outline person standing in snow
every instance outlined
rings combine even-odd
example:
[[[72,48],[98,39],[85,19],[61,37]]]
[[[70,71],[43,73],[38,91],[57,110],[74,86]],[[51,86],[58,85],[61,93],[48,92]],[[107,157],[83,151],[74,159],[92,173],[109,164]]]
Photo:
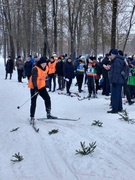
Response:
[[[107,53],[101,64],[102,69],[103,81],[103,88],[102,95],[109,96],[110,90],[110,84],[108,74],[109,70],[108,65],[109,67],[111,63],[110,60],[110,55],[112,55],[108,53],[108,55]]]
[[[63,64],[64,64],[61,58],[62,57],[58,57],[58,62],[56,64],[56,73],[58,77],[58,84],[59,88],[56,90],[62,90],[60,91],[64,90],[64,83],[63,70]]]
[[[22,82],[23,75],[24,67],[24,62],[22,60],[20,54],[17,59],[16,64],[18,76],[18,82]]]
[[[88,87],[88,91],[89,95],[88,93],[88,98],[90,98],[93,92],[93,98],[97,97],[96,96],[95,80],[95,77],[97,74],[95,66],[96,68],[96,64],[94,60],[93,61],[93,57],[89,57],[87,63],[86,68],[87,82]]]
[[[71,94],[70,89],[72,82],[72,81],[74,77],[74,67],[72,63],[72,59],[69,57],[64,64],[63,69],[64,76],[66,83],[66,87],[67,95],[70,95]]]
[[[122,111],[123,107],[122,106],[122,87],[124,84],[124,79],[121,73],[123,71],[124,67],[124,57],[123,57],[119,55],[118,56],[118,51],[117,49],[113,49],[112,51],[111,49],[111,65],[109,73],[109,78],[111,85],[111,100],[112,110],[106,112],[109,113],[117,113],[121,111]]]
[[[47,114],[47,118],[49,119],[53,119],[57,118],[53,116],[51,114],[51,100],[49,95],[46,89],[46,79],[48,71],[48,68],[46,59],[43,57],[41,57],[39,61],[38,61],[36,66],[34,66],[32,70],[32,74],[29,80],[28,87],[30,88],[31,98],[31,103],[30,112],[31,122],[34,122],[35,120],[34,115],[35,117],[36,102],[38,94],[41,96],[44,101],[45,105],[46,112]]]
[[[30,62],[30,57],[28,57],[24,65],[24,73],[28,80],[29,80],[29,79],[31,75],[32,67],[33,65],[31,61]]]
[[[49,92],[51,92],[52,85],[52,79],[53,81],[53,91],[52,92],[54,92],[56,87],[56,62],[53,56],[50,58],[50,62],[48,62],[48,71],[49,85]]]
[[[11,80],[14,66],[13,59],[12,61],[11,56],[8,56],[8,59],[5,66],[6,74],[5,79],[7,79],[8,73],[10,74],[10,78]]]
[[[76,62],[75,64],[76,76],[78,88],[79,93],[81,93],[83,91],[82,88],[83,81],[84,77],[85,67],[85,59],[82,57],[80,57]]]

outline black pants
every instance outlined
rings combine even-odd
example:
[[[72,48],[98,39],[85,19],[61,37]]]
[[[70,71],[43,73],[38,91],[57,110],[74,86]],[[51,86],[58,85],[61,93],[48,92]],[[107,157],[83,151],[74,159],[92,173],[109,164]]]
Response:
[[[59,89],[64,89],[64,80],[63,76],[58,76],[58,81]]]
[[[51,110],[51,102],[50,97],[45,87],[43,88],[38,91],[39,93],[33,97],[32,96],[36,93],[34,89],[32,89],[30,90],[31,96],[32,97],[31,100],[30,115],[30,117],[34,117],[35,115],[36,106],[36,102],[38,94],[41,96],[44,101],[45,107],[47,114],[50,114]]]
[[[8,75],[7,71],[6,74],[5,79],[7,79]],[[12,77],[12,73],[8,73],[10,74],[10,80]]]
[[[54,74],[50,74],[48,75],[49,79],[49,89],[51,92],[52,84],[52,79],[53,81],[53,91],[55,91],[56,85],[56,75]]]
[[[17,69],[18,75],[18,82],[22,82],[23,74],[23,69],[21,70]]]
[[[69,81],[66,81],[66,90],[68,94],[70,92],[70,88],[72,83],[72,79],[69,79]]]
[[[89,94],[91,95],[93,91],[93,94],[96,94],[95,83],[94,77],[92,76],[87,76],[87,78],[88,82],[87,80],[88,90]]]
[[[76,77],[77,78],[78,90],[81,90],[84,76],[84,74],[77,74]]]
[[[103,88],[102,95],[110,96],[109,95],[110,91],[110,87],[109,78],[104,78],[103,81]]]

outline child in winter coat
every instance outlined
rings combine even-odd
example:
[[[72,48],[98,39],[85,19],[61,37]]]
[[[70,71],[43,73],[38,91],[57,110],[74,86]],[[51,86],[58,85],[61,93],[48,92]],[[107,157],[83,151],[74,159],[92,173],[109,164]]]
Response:
[[[84,90],[82,90],[82,85],[84,76],[85,68],[85,62],[83,58],[79,58],[79,59],[76,63],[75,65],[76,75],[77,82],[79,94],[80,93]]]
[[[94,57],[89,57],[88,60],[86,67],[86,73],[87,79],[88,91],[89,93],[88,98],[90,98],[93,92],[93,96],[95,99],[96,95],[95,80],[96,75],[97,76],[96,72],[96,68],[94,67],[96,67],[96,63],[93,58]]]

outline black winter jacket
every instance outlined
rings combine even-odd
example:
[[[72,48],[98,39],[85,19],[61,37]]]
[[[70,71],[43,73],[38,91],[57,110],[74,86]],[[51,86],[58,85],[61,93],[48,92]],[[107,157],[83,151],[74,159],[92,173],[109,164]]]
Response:
[[[67,60],[64,64],[63,69],[64,77],[69,79],[73,79],[74,77],[74,67],[72,63],[73,62],[69,62]]]
[[[30,76],[31,74],[33,63],[30,61],[26,61],[24,67],[25,76]]]
[[[62,62],[57,62],[56,67],[56,74],[59,76],[63,76],[63,64],[65,64],[61,61]]]
[[[8,58],[6,65],[6,71],[7,73],[11,73],[12,75],[13,72],[14,64],[12,59],[9,60]]]

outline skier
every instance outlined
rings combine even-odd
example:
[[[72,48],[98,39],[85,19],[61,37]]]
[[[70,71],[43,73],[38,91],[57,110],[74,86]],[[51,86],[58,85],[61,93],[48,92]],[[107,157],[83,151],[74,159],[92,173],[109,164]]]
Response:
[[[47,113],[47,118],[50,119],[56,119],[57,117],[52,116],[51,113],[51,100],[49,95],[46,89],[46,81],[45,81],[47,76],[48,70],[47,62],[45,58],[43,57],[41,57],[39,61],[38,61],[36,66],[34,66],[32,70],[32,74],[29,81],[28,86],[30,88],[31,98],[31,104],[30,111],[31,123],[34,123],[35,119],[34,117],[35,113],[36,105],[36,101],[38,94],[43,98],[45,104],[45,108]]]

